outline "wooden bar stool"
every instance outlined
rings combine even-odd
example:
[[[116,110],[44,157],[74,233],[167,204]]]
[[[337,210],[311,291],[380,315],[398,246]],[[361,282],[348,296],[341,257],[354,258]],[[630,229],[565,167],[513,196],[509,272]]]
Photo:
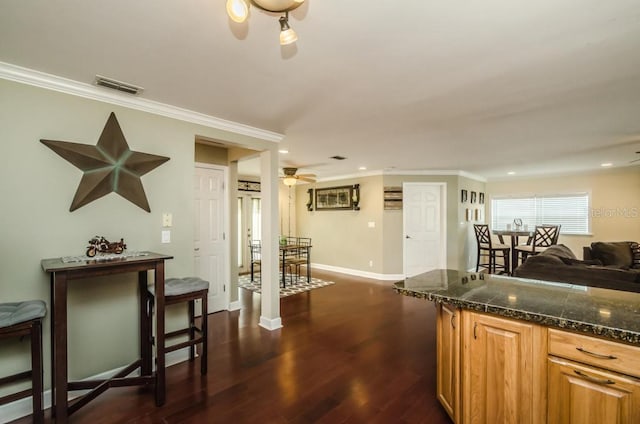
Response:
[[[196,345],[201,344],[201,374],[205,375],[207,371],[207,305],[209,282],[196,277],[188,277],[184,278],[169,278],[165,280],[165,306],[179,303],[188,302],[188,326],[182,329],[170,332],[165,334],[165,339],[168,339],[184,335],[188,335],[188,340],[170,345],[165,345],[164,352],[158,352],[158,355],[165,354],[182,348],[189,347],[189,357],[192,362],[195,358],[195,349]],[[202,313],[201,325],[199,329],[195,323],[195,301],[201,299]],[[150,329],[151,325],[153,298],[152,285],[149,290],[150,307],[146,308],[149,312],[148,317],[149,323],[148,328]],[[195,337],[197,332],[200,337]]]
[[[23,302],[7,303],[0,303],[0,339],[29,336],[31,345],[31,370],[0,378],[0,386],[5,386],[20,381],[31,380],[32,388],[4,396],[0,398],[0,406],[14,401],[32,396],[33,412],[33,423],[44,423],[43,404],[43,364],[42,341],[42,320],[46,313],[46,304],[40,300],[32,300]]]

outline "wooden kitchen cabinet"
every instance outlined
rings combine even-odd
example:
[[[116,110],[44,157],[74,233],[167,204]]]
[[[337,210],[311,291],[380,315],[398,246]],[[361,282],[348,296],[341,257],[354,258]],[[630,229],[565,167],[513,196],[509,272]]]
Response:
[[[461,333],[460,326],[460,310],[447,304],[437,304],[437,313],[436,317],[437,333],[437,398],[451,418],[456,423],[460,422],[460,337]]]
[[[555,329],[549,329],[548,384],[548,424],[623,424],[640,423],[640,383],[639,374],[640,348]]]
[[[464,310],[462,320],[462,339],[463,343],[462,358],[462,422],[466,424],[536,424],[546,422],[546,361],[547,355],[546,328],[527,322]]]

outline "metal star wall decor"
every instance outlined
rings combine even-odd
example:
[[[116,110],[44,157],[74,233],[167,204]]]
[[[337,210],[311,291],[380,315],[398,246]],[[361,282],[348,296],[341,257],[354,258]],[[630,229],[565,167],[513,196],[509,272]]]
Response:
[[[75,210],[114,191],[115,192],[150,213],[150,209],[140,177],[166,162],[170,158],[130,150],[123,133],[113,111],[107,121],[96,146],[63,141],[56,141],[43,139],[39,140],[60,156],[68,161],[84,172],[71,205],[70,212]]]

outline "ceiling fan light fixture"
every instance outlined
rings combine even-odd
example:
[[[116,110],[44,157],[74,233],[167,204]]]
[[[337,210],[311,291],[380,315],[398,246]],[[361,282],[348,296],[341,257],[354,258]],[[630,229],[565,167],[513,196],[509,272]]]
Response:
[[[283,183],[288,186],[294,186],[297,182],[297,178],[293,176],[287,176],[283,179]]]
[[[296,32],[290,28],[288,21],[288,12],[297,8],[303,4],[305,0],[226,0],[226,8],[229,18],[236,23],[242,23],[246,21],[249,15],[250,5],[265,11],[275,13],[285,13],[279,20],[281,28],[280,37],[280,44],[284,46],[296,42],[298,39]]]
[[[280,39],[280,44],[284,46],[292,43],[296,42],[298,38],[297,35],[293,29],[291,29],[288,23],[288,11],[284,16],[280,17],[279,21],[281,26]]]
[[[242,23],[248,18],[249,12],[249,4],[248,0],[227,0],[226,4],[226,8],[229,18],[233,21],[237,23]]]

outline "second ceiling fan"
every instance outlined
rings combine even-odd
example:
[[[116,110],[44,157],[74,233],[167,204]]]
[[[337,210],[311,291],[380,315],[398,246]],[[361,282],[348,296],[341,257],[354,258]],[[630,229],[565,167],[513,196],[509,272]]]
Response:
[[[284,176],[283,177],[283,183],[288,186],[293,186],[299,181],[311,182],[312,183],[316,181],[316,176],[313,174],[296,174],[298,168],[292,167],[285,167],[282,168]]]

